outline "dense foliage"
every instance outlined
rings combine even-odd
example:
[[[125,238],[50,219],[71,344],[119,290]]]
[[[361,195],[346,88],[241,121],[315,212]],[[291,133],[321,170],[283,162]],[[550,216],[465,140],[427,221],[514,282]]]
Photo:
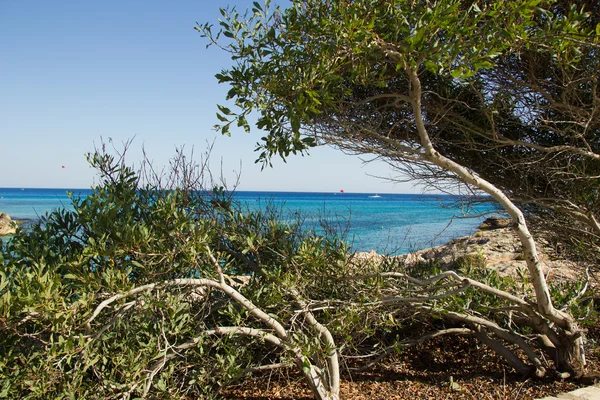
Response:
[[[100,182],[86,198],[73,198],[73,210],[56,210],[3,244],[0,267],[0,398],[60,399],[69,398],[209,398],[218,395],[219,389],[252,373],[277,368],[296,368],[303,373],[317,398],[338,398],[341,357],[348,367],[365,368],[402,349],[441,335],[474,336],[487,343],[493,330],[503,332],[515,346],[534,352],[524,339],[536,336],[529,324],[513,325],[519,315],[510,298],[498,297],[492,287],[531,302],[535,298],[526,277],[503,277],[484,268],[482,256],[460,260],[449,270],[433,264],[406,265],[397,258],[366,258],[350,253],[337,236],[320,236],[306,229],[302,220],[283,223],[282,211],[276,207],[250,211],[236,204],[229,192],[219,189],[204,190],[190,168],[168,188],[146,183],[120,159],[99,150],[89,160],[100,172]],[[594,321],[594,303],[579,297],[582,282],[554,288],[555,303],[570,309],[579,321]],[[486,318],[489,332],[476,327],[471,317]],[[536,370],[518,359],[525,372]],[[499,310],[504,308],[516,311],[511,317]]]
[[[262,323],[252,312],[217,287],[177,284],[178,280],[205,279],[219,283],[219,268],[227,278],[228,286],[287,326],[291,326],[293,299],[288,288],[300,291],[306,283],[297,271],[299,265],[310,265],[313,269],[335,264],[346,256],[346,248],[338,241],[303,233],[300,221],[284,224],[277,209],[246,213],[233,202],[228,191],[206,190],[202,187],[165,189],[141,184],[140,176],[112,155],[99,152],[90,157],[91,164],[100,171],[101,182],[86,198],[73,198],[74,211],[58,210],[45,216],[27,231],[22,230],[3,246],[0,267],[0,398],[135,398],[149,391],[153,398],[179,398],[185,396],[207,396],[232,379],[239,379],[253,366],[286,361],[286,352],[274,346],[265,346],[263,339],[215,333],[217,327],[240,326],[259,329]],[[309,356],[315,346],[305,337],[299,320],[294,335]],[[104,309],[98,307],[112,300]]]

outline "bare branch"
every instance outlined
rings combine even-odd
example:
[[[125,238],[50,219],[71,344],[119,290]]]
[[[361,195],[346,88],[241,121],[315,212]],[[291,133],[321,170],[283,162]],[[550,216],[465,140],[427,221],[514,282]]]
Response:
[[[232,287],[224,283],[209,279],[176,279],[159,283],[149,284],[138,287],[124,293],[115,295],[99,304],[96,308],[85,325],[91,330],[90,324],[101,312],[105,308],[114,302],[137,294],[154,290],[159,288],[188,287],[200,286],[205,287],[212,287],[222,291],[242,306],[261,321],[273,328],[281,339],[287,339],[287,333],[284,327],[272,317],[260,309],[249,300]]]
[[[365,371],[378,363],[386,357],[395,352],[400,348],[415,346],[431,339],[444,335],[472,335],[473,331],[468,328],[448,328],[426,333],[416,338],[413,338],[400,341],[377,352],[372,354],[357,356],[343,356],[344,358],[351,359],[360,359],[376,357],[367,364],[359,368],[352,369],[358,371]]]

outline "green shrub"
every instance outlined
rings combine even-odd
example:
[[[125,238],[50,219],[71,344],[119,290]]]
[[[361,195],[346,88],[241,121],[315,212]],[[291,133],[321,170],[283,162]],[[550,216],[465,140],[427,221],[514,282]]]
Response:
[[[89,161],[100,172],[100,182],[89,196],[81,198],[72,197],[74,211],[59,210],[44,216],[28,230],[22,230],[3,246],[0,257],[0,397],[35,399],[135,398],[143,395],[150,377],[151,398],[212,397],[225,384],[242,376],[246,369],[263,363],[285,361],[285,352],[266,345],[259,338],[201,335],[216,326],[242,325],[257,328],[261,325],[248,311],[217,290],[186,287],[164,287],[115,301],[88,323],[96,307],[110,297],[147,284],[156,284],[175,279],[198,278],[219,279],[211,257],[215,256],[222,270],[234,280],[237,275],[243,277],[236,287],[240,293],[288,326],[292,324],[294,301],[288,289],[294,287],[302,293],[310,282],[302,276],[335,264],[345,257],[347,250],[339,241],[320,238],[304,231],[300,221],[285,224],[279,210],[246,211],[232,200],[231,194],[220,188],[207,190],[200,186],[164,188],[142,183],[138,174],[111,155],[100,151],[89,156]],[[172,348],[195,338],[199,341],[185,351],[173,352]],[[300,274],[298,265],[311,265]]]

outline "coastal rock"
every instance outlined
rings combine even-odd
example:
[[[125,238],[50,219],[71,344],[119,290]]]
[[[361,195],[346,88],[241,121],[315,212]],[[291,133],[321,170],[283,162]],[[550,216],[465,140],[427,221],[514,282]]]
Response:
[[[8,214],[1,212],[0,213],[0,236],[10,235],[15,233],[16,231],[17,226],[16,222],[13,221]]]
[[[520,242],[516,234],[511,227],[511,221],[506,219],[487,219],[481,226],[477,232],[472,235],[455,239],[444,245],[418,251],[407,255],[399,256],[405,264],[413,265],[419,262],[437,261],[443,269],[453,269],[460,263],[468,262],[475,266],[484,264],[486,268],[491,268],[504,275],[516,275],[518,270],[526,270],[527,268]],[[575,279],[579,272],[578,264],[560,258],[544,239],[536,242],[543,270],[549,280],[556,279]]]
[[[411,253],[394,257],[395,260],[410,266],[420,263],[435,262],[439,264],[442,269],[454,269],[462,263],[469,263],[474,266],[483,266],[494,269],[502,275],[516,275],[519,270],[526,270],[527,266],[518,237],[512,228],[510,219],[487,218],[473,235],[457,238],[443,245],[425,249]],[[576,279],[581,273],[579,266],[575,263],[561,258],[551,246],[545,240],[541,239],[536,242],[543,270],[548,280],[559,279]],[[379,262],[385,257],[372,251],[368,253],[358,253],[354,255],[357,261],[368,260]]]
[[[505,228],[510,228],[512,221],[510,218],[506,218],[490,217],[483,221],[481,225],[479,226],[479,230],[491,230]]]

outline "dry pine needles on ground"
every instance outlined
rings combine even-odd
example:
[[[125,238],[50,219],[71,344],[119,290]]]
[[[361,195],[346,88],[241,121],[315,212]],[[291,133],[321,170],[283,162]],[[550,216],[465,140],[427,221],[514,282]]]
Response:
[[[516,374],[494,353],[484,346],[478,346],[473,339],[458,337],[440,337],[406,350],[401,353],[389,358],[371,369],[361,372],[350,371],[347,364],[343,373],[340,397],[344,399],[360,400],[449,399],[509,399],[518,400],[534,399],[565,392],[593,383],[593,377],[579,381],[565,380],[524,378]],[[293,370],[261,374],[254,377],[237,386],[224,389],[221,393],[224,398],[246,400],[270,399],[275,400],[309,400],[313,398],[309,389],[300,375]],[[596,327],[589,331],[588,350],[588,371],[591,376],[600,371],[600,349],[596,344],[600,339],[600,329]]]

